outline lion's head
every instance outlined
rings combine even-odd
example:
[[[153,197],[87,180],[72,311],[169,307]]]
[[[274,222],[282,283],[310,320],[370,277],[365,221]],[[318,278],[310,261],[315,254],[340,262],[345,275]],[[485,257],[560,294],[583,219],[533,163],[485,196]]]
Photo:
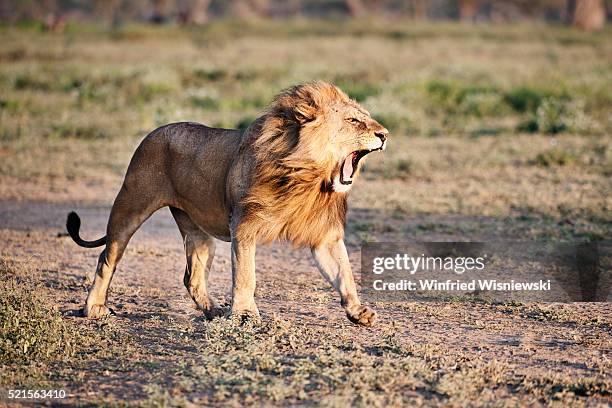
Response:
[[[369,112],[335,86],[324,82],[311,82],[287,89],[277,96],[262,117],[255,121],[247,131],[251,140],[255,162],[251,183],[244,201],[247,216],[262,223],[253,223],[253,230],[249,232],[267,241],[283,237],[298,244],[316,245],[331,230],[342,236],[346,210],[346,193],[350,188],[364,158],[368,153],[385,149],[388,131],[372,118]]]
[[[262,147],[266,145],[266,150],[279,147],[278,153],[283,157],[283,162],[290,167],[296,167],[307,162],[316,163],[317,167],[323,168],[334,192],[344,193],[349,190],[365,156],[374,151],[385,149],[389,131],[372,118],[368,111],[334,85],[318,81],[295,86],[286,90],[277,96],[269,108],[258,143]],[[270,142],[276,142],[271,147]]]

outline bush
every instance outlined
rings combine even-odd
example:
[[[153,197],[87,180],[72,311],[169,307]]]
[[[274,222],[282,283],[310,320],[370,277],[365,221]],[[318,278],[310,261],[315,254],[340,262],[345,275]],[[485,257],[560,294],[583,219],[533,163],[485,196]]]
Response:
[[[462,114],[476,117],[493,116],[499,115],[502,111],[503,107],[501,98],[499,94],[486,92],[484,93],[473,93],[467,94],[461,98],[461,102],[459,104],[459,108]]]
[[[560,98],[548,97],[543,100],[535,113],[518,125],[517,130],[522,132],[533,133],[538,132],[550,134],[555,134],[565,132],[581,133],[590,132],[596,130],[596,124],[584,113],[584,104],[580,101],[572,101],[565,98]]]
[[[534,133],[538,132],[539,128],[538,122],[536,118],[532,117],[520,123],[517,127],[517,131],[527,133]]]
[[[219,102],[211,96],[199,96],[195,95],[190,98],[192,106],[208,110],[217,110],[219,107]]]
[[[9,363],[33,361],[48,361],[71,357],[76,351],[77,339],[57,309],[41,293],[41,288],[27,278],[21,278],[16,275],[14,268],[4,260],[0,258],[0,361]]]
[[[536,114],[539,131],[546,133],[556,134],[568,130],[568,115],[566,104],[559,100],[551,98],[547,98],[542,103],[537,110]]]
[[[37,78],[28,74],[19,74],[14,78],[13,83],[13,88],[16,90],[24,90],[29,89],[33,90],[46,91],[51,90],[52,86],[46,79]]]
[[[413,124],[407,115],[399,115],[384,113],[386,114],[381,114],[373,115],[374,119],[389,130],[391,132],[404,131],[408,131],[415,132],[414,126]]]
[[[560,149],[556,148],[545,152],[537,154],[533,162],[537,165],[543,167],[560,166],[571,165],[577,161],[577,157],[573,153]]]
[[[235,124],[235,128],[238,129],[244,130],[244,129],[248,128],[255,119],[254,117],[250,116],[246,116],[238,120]]]
[[[427,93],[435,99],[440,102],[447,102],[450,98],[454,91],[454,88],[447,82],[436,80],[432,80],[427,83],[426,87]]]
[[[505,93],[503,98],[505,103],[517,112],[521,113],[530,112],[536,112],[545,96],[543,92],[540,92],[528,87],[518,87],[520,88],[513,89]]]
[[[216,81],[223,79],[227,77],[227,72],[220,69],[212,69],[208,70],[204,69],[198,69],[193,72],[195,77],[202,80],[211,82]]]
[[[497,88],[491,85],[469,84],[464,85],[436,80],[431,80],[426,85],[426,90],[435,105],[443,105],[449,113],[479,117],[491,115],[497,115],[502,112],[504,105],[501,97]]]
[[[368,97],[377,95],[380,93],[380,89],[378,86],[368,83],[354,82],[342,83],[344,82],[339,82],[336,84],[352,98],[359,102],[362,102],[368,98]]]
[[[52,126],[52,131],[47,135],[52,137],[67,138],[73,138],[87,140],[103,139],[109,136],[104,130],[93,125],[88,125],[82,126],[70,123],[60,123]]]

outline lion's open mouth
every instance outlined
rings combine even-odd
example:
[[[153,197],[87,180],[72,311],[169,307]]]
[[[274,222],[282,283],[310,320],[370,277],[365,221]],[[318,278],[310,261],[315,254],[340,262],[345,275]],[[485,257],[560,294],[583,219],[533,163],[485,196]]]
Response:
[[[342,164],[340,174],[340,182],[345,185],[352,185],[353,177],[358,167],[358,164],[361,159],[371,152],[380,149],[374,149],[372,150],[361,150],[355,151],[348,155]]]

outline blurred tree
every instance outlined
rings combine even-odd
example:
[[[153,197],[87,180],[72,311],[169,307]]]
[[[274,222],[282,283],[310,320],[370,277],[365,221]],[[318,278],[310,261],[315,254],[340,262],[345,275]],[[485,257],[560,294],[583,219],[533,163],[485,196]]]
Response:
[[[479,6],[479,2],[476,0],[459,0],[459,17],[462,22],[470,22],[474,21],[475,16]]]
[[[120,20],[118,12],[121,6],[121,0],[96,0],[94,4],[95,13],[106,21],[109,25],[113,26],[117,26]]]
[[[152,23],[158,24],[162,24],[168,21],[168,17],[169,11],[171,4],[171,0],[153,0],[153,11],[150,19]]]
[[[270,0],[232,0],[230,1],[226,1],[227,5],[226,11],[231,15],[240,19],[262,18],[267,17],[270,13]]]
[[[410,0],[411,18],[417,20],[425,20],[427,17],[427,2],[424,0]]]
[[[42,0],[38,9],[34,8],[34,14],[35,18],[42,22],[44,30],[49,31],[60,32],[64,30],[67,22],[63,12],[58,5],[56,0]]]
[[[394,15],[398,12],[394,8],[396,5],[397,1],[385,0],[345,0],[345,4],[350,16],[353,17],[362,17],[365,15],[382,15],[386,13],[389,16]],[[413,3],[420,3],[424,5],[425,0],[402,0],[398,3],[402,3],[409,6]]]
[[[178,16],[178,22],[184,24],[203,25],[207,23],[209,19],[208,10],[212,0],[190,0],[182,3]]]
[[[463,21],[487,20],[493,23],[522,20],[526,18],[553,21],[562,21],[587,29],[601,28],[607,18],[606,11],[612,12],[612,0],[128,0],[0,0],[0,20],[14,22],[24,18],[39,21],[48,30],[57,30],[62,28],[67,19],[86,20],[96,16],[117,25],[120,20],[147,20],[157,23],[164,23],[176,17],[181,24],[204,24],[211,19],[222,16],[233,16],[239,18],[285,17],[298,14],[309,17],[320,18],[362,17],[371,15],[381,18],[408,18],[419,20],[428,18],[436,20],[459,19]]]
[[[571,19],[572,24],[586,30],[595,30],[603,28],[606,18],[606,12],[603,0],[568,0],[568,15],[572,16]]]
[[[362,0],[345,0],[349,13],[352,17],[361,17],[365,15],[366,13],[366,8]]]

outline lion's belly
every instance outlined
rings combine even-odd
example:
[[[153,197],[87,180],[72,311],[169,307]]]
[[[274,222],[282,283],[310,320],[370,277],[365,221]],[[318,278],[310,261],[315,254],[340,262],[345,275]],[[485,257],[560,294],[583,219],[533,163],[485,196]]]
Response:
[[[193,221],[203,230],[216,238],[223,240],[229,240],[230,234],[229,227],[230,209],[225,197],[225,174],[217,168],[210,167],[205,170],[198,171],[194,168],[193,173],[189,179],[183,177],[180,182],[174,184],[176,195],[174,205],[187,213]]]
[[[229,226],[229,212],[219,211],[218,207],[216,208],[194,205],[192,203],[184,202],[179,205],[182,210],[186,212],[194,223],[198,225],[201,229],[215,238],[224,241],[229,242],[231,238]]]
[[[208,128],[197,124],[181,124],[178,130],[173,133],[169,140],[167,172],[171,182],[173,194],[172,205],[182,209],[203,230],[218,239],[230,241],[229,223],[230,205],[227,201],[226,194],[226,185],[227,175],[240,143],[240,132]]]

